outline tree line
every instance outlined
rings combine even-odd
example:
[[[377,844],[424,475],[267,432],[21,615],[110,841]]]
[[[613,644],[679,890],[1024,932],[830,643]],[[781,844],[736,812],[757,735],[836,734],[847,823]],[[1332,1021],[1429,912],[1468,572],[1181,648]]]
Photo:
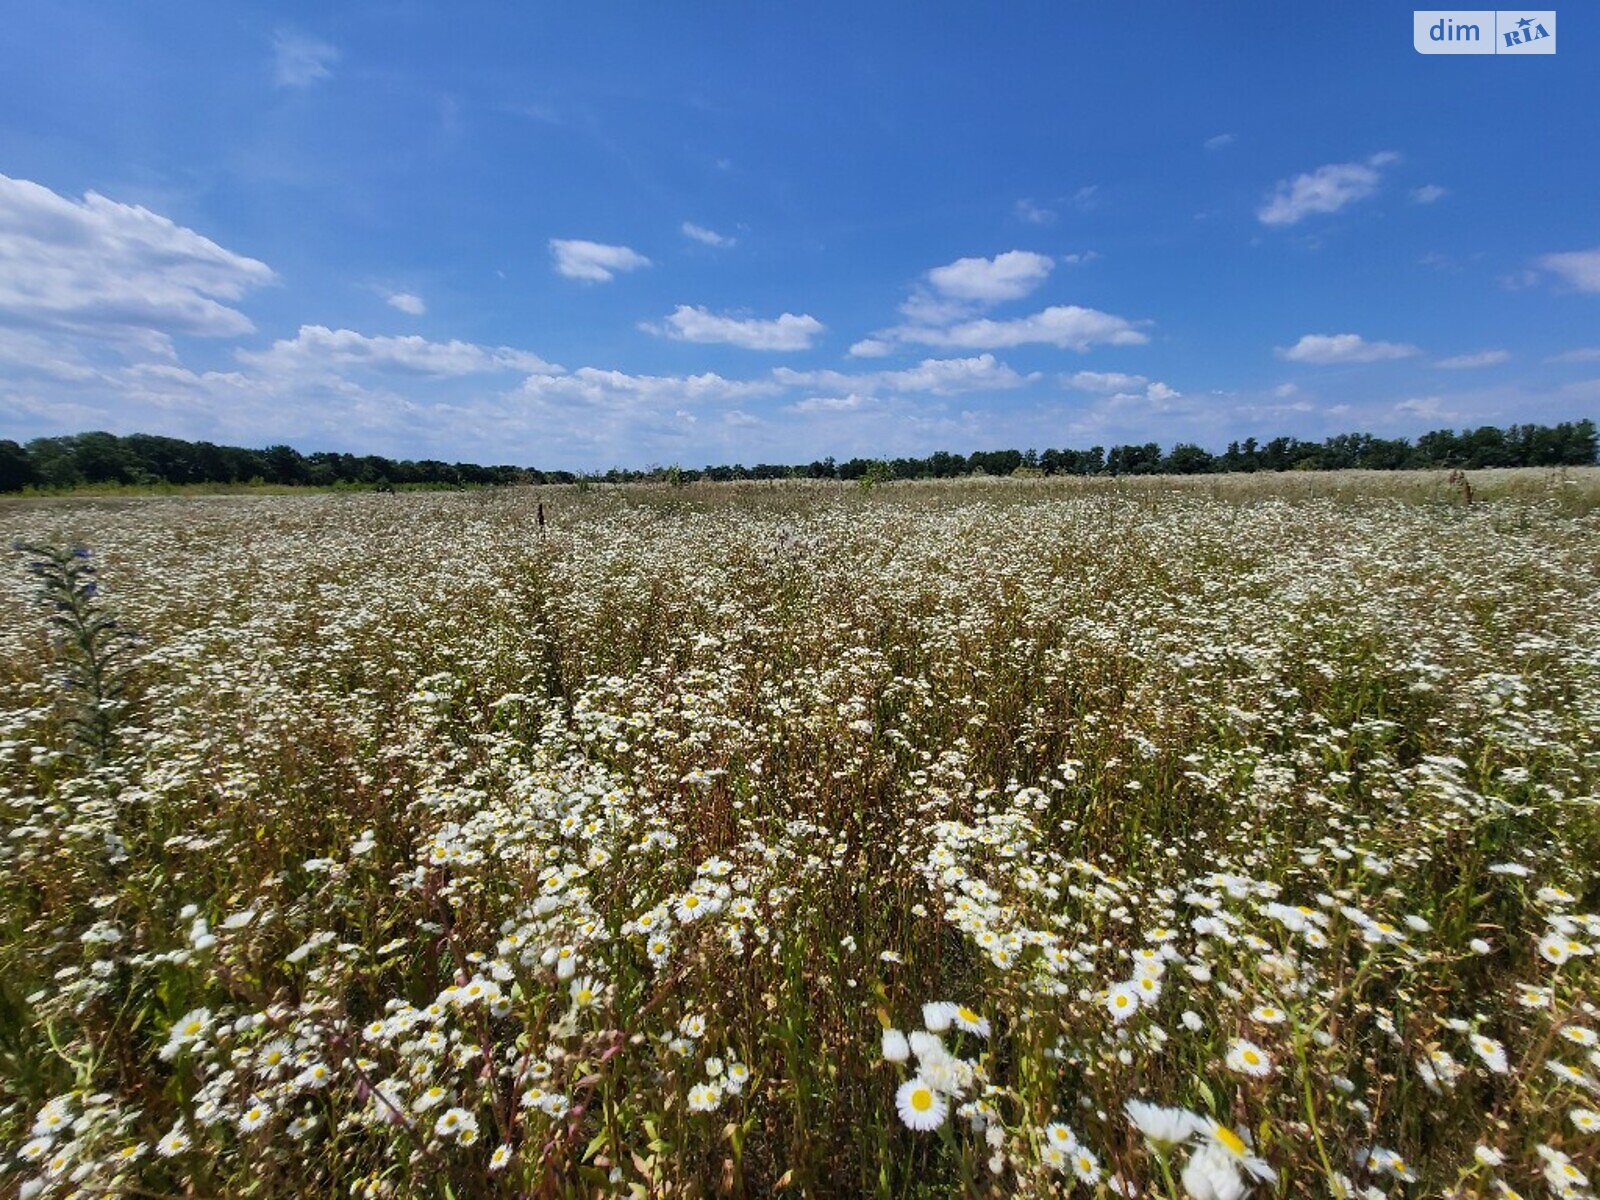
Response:
[[[304,454],[285,444],[253,449],[144,434],[120,436],[98,431],[68,436],[41,438],[22,444],[0,439],[0,492],[105,485],[265,484],[286,486],[423,487],[485,486],[532,482],[572,482],[578,477],[571,472],[542,472],[509,465],[492,466],[323,452]]]
[[[0,491],[59,490],[98,485],[270,484],[287,486],[458,487],[552,482],[670,480],[676,482],[802,478],[855,480],[951,478],[979,474],[1103,475],[1184,474],[1362,468],[1378,470],[1582,466],[1595,464],[1600,450],[1595,421],[1586,419],[1548,426],[1532,424],[1432,431],[1413,440],[1346,433],[1317,442],[1282,436],[1263,443],[1254,438],[1231,442],[1222,454],[1191,443],[1181,443],[1164,452],[1157,442],[1115,445],[1109,448],[980,451],[965,455],[939,451],[926,457],[821,459],[802,466],[765,464],[611,471],[588,475],[508,465],[488,466],[325,452],[304,454],[284,444],[252,449],[141,434],[119,436],[104,432],[35,439],[24,444],[0,438]]]

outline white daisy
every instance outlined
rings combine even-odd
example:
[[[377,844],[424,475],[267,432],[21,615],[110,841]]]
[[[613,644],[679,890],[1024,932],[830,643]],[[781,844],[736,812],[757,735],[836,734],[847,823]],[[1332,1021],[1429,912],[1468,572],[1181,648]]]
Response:
[[[887,1062],[898,1063],[905,1062],[910,1056],[910,1047],[906,1036],[902,1031],[892,1028],[885,1028],[882,1033],[882,1055]]]
[[[476,1138],[477,1124],[475,1116],[465,1108],[451,1107],[441,1114],[434,1126],[435,1133],[442,1137],[453,1138],[465,1144]]]
[[[973,1010],[964,1006],[955,1006],[952,1015],[955,1026],[965,1032],[971,1033],[981,1038],[988,1038],[991,1030],[989,1021]]]
[[[707,1082],[690,1087],[688,1095],[688,1107],[691,1112],[712,1112],[720,1105],[722,1098],[722,1089],[715,1083]]]
[[[1473,1050],[1491,1072],[1505,1075],[1509,1070],[1506,1053],[1503,1045],[1497,1041],[1482,1034],[1473,1034],[1471,1040]]]
[[[1239,1073],[1258,1078],[1268,1076],[1274,1069],[1270,1058],[1259,1046],[1246,1039],[1236,1038],[1230,1041],[1225,1063],[1229,1069]]]
[[[1163,1152],[1171,1150],[1204,1128],[1204,1121],[1195,1113],[1180,1107],[1166,1107],[1138,1100],[1129,1100],[1125,1106],[1125,1112],[1147,1141]]]
[[[1105,998],[1106,1007],[1116,1022],[1120,1023],[1133,1015],[1139,1007],[1140,999],[1136,985],[1130,982],[1123,982],[1116,985],[1109,989]]]
[[[945,1122],[948,1109],[947,1102],[943,1096],[919,1076],[901,1085],[896,1094],[896,1107],[903,1123],[909,1128],[919,1131],[926,1131],[938,1128]]]
[[[1236,1168],[1260,1182],[1275,1182],[1277,1177],[1273,1168],[1262,1159],[1254,1155],[1246,1134],[1244,1137],[1220,1121],[1202,1122],[1202,1132],[1208,1145],[1227,1155]]]
[[[938,1001],[923,1004],[924,1027],[931,1033],[945,1033],[954,1021],[957,1006],[950,1002]]]

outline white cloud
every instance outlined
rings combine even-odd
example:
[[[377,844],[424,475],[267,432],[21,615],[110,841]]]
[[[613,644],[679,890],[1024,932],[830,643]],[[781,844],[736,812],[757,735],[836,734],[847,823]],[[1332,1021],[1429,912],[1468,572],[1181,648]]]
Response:
[[[1367,342],[1359,334],[1348,333],[1335,335],[1309,334],[1302,336],[1293,347],[1279,347],[1276,352],[1279,357],[1290,361],[1317,364],[1365,363],[1409,357],[1421,353],[1417,347],[1407,344],[1379,341]]]
[[[892,372],[881,372],[879,378],[897,391],[908,392],[926,391],[941,395],[993,389],[1008,389],[1022,386],[1037,379],[1038,374],[1022,375],[1006,364],[998,362],[990,353],[971,357],[952,359],[924,359],[914,367]]]
[[[1024,198],[1017,201],[1015,207],[1015,213],[1019,220],[1029,224],[1041,226],[1052,224],[1057,218],[1056,212],[1040,205],[1029,198]]]
[[[250,446],[285,441],[298,447],[580,468],[678,461],[802,461],[827,454],[925,453],[931,446],[979,444],[994,417],[989,399],[1037,381],[988,356],[929,360],[898,370],[800,372],[782,368],[749,379],[714,374],[640,375],[588,366],[568,373],[520,349],[306,326],[294,336],[238,353],[231,371],[193,370],[175,358],[127,364],[125,350],[101,345],[97,362],[72,345],[73,357],[55,356],[53,343],[82,340],[0,326],[0,424],[26,427],[30,435],[102,428],[124,433],[136,430]],[[982,396],[971,412],[953,413],[943,396]]]
[[[1084,391],[1103,393],[1108,393],[1128,391],[1145,386],[1148,381],[1145,376],[1115,372],[1080,371],[1062,380],[1067,386]]]
[[[898,308],[902,315],[914,324],[946,324],[974,315],[980,308],[968,301],[955,300],[939,296],[922,287],[917,287]],[[892,330],[885,333],[892,334]]]
[[[1396,412],[1432,420],[1452,419],[1463,414],[1445,409],[1444,400],[1436,395],[1403,400],[1394,406]]]
[[[218,301],[240,299],[248,290],[273,282],[275,274],[263,263],[228,250],[196,232],[144,208],[115,202],[91,191],[80,201],[62,196],[41,185],[0,175],[0,320],[97,336],[150,341],[152,335],[234,336],[252,331],[253,325],[243,313]]]
[[[775,383],[759,380],[732,380],[711,372],[685,376],[632,375],[621,371],[584,367],[567,374],[551,375],[532,375],[522,384],[518,394],[523,396],[576,400],[603,410],[632,409],[674,409],[696,404],[740,400],[774,394],[781,389]]]
[[[1005,320],[975,319],[944,327],[924,326],[901,326],[890,332],[900,341],[945,348],[978,349],[1008,348],[1028,344],[1044,344],[1084,352],[1094,345],[1138,345],[1148,343],[1148,337],[1126,318],[1076,305],[1057,305],[1028,316]]]
[[[775,351],[793,351],[809,349],[813,339],[824,331],[824,324],[808,314],[798,315],[786,312],[773,319],[739,318],[714,314],[700,306],[679,305],[660,325],[647,322],[640,324],[647,331],[676,340],[707,344],[725,344],[749,349]]]
[[[1434,184],[1427,184],[1414,189],[1410,193],[1410,197],[1413,203],[1420,205],[1428,205],[1434,203],[1448,194],[1448,189]]]
[[[361,384],[332,369],[318,372],[259,369],[249,364],[234,371],[195,371],[171,360],[139,362],[101,369],[93,386],[34,393],[29,424],[37,432],[73,432],[92,427],[122,433],[145,432],[255,446],[285,441],[310,449],[327,448],[382,453],[429,451],[461,434],[460,428],[428,423],[431,405],[384,387]],[[0,411],[31,404],[12,390],[13,381],[0,375]]]
[[[339,51],[335,47],[311,37],[282,29],[273,38],[275,78],[278,85],[286,87],[304,87],[332,75],[331,67],[339,59]]]
[[[591,282],[604,282],[612,280],[617,272],[625,272],[652,265],[650,259],[626,246],[605,244],[581,239],[550,239],[548,244],[553,256],[556,270],[565,277]]]
[[[1510,359],[1510,353],[1502,348],[1453,356],[1440,360],[1434,364],[1436,367],[1450,369],[1475,369],[1504,363]]]
[[[1209,138],[1204,143],[1205,149],[1214,151],[1232,145],[1236,140],[1236,135],[1232,133],[1222,133]]]
[[[851,352],[856,358],[886,355],[896,342],[963,349],[986,349],[1038,343],[1084,348],[1095,342],[1134,344],[1148,340],[1127,321],[1095,310],[1070,306],[1056,306],[1030,316],[1001,321],[979,318],[986,308],[1025,296],[1037,289],[1052,273],[1056,259],[1033,251],[1012,250],[987,258],[974,255],[931,269],[899,308],[905,322],[879,331],[853,345]],[[1100,256],[1094,251],[1062,255],[1061,261],[1076,265],[1091,262]]]
[[[424,300],[416,294],[407,292],[395,292],[387,295],[386,302],[392,307],[407,314],[416,316],[425,315],[426,307]]]
[[[807,397],[790,406],[792,410],[800,413],[839,412],[854,411],[874,403],[874,398],[860,393],[850,393],[842,396],[817,396]]]
[[[1583,347],[1567,351],[1547,358],[1545,362],[1554,363],[1581,363],[1600,362],[1600,347]]]
[[[1212,407],[1184,397],[1178,390],[1162,382],[1156,381],[1098,398],[1087,406],[1075,408],[1067,425],[1067,433],[1081,444],[1091,441],[1152,441],[1152,430],[1160,430],[1157,439],[1164,442],[1186,440],[1177,430],[1186,427],[1187,420]]]
[[[744,402],[783,394],[784,387],[770,378],[729,379],[713,374],[651,376],[587,367],[568,373],[525,351],[463,342],[432,342],[416,337],[383,337],[311,326],[264,349],[237,353],[237,370],[198,373],[171,361],[96,369],[93,387],[50,385],[36,376],[0,368],[0,423],[16,414],[38,433],[101,427],[124,433],[138,430],[249,445],[286,441],[306,449],[331,449],[556,466],[602,466],[654,456],[707,455],[710,461],[738,457],[746,447],[719,439],[711,430],[734,432],[764,415]],[[746,409],[730,419],[722,408]],[[0,336],[0,359],[9,343]]]
[[[1,374],[17,377],[27,375],[74,383],[93,383],[100,374],[83,355],[73,339],[41,336],[36,333],[20,330],[9,330],[0,325],[0,363],[5,369]]]
[[[686,220],[681,227],[681,232],[688,238],[710,246],[722,248],[731,247],[736,244],[737,238],[723,235],[713,230]]]
[[[1385,152],[1373,156],[1364,163],[1329,164],[1287,180],[1280,181],[1256,214],[1263,224],[1274,226],[1292,225],[1310,215],[1334,213],[1351,203],[1370,197],[1376,192],[1381,181],[1380,168],[1399,160],[1394,152]]]
[[[997,255],[993,258],[967,257],[926,272],[928,280],[938,292],[951,299],[989,304],[1020,298],[1035,290],[1049,275],[1055,263],[1049,256],[1028,251],[1014,250]]]
[[[914,367],[855,374],[830,370],[798,371],[785,367],[775,368],[772,378],[785,387],[819,388],[843,394],[858,392],[866,394],[888,391],[899,393],[929,392],[940,395],[952,395],[966,392],[1013,389],[1037,380],[1038,374],[1022,375],[989,353],[972,357],[948,359],[925,359]]]
[[[1581,292],[1600,292],[1600,246],[1593,249],[1549,254],[1543,256],[1537,261],[1540,267],[1559,276],[1571,287]]]
[[[452,377],[504,371],[538,374],[556,373],[562,369],[529,352],[506,347],[491,348],[459,340],[436,342],[417,336],[370,336],[346,329],[333,330],[319,325],[301,326],[295,338],[278,340],[265,351],[238,350],[236,357],[242,362],[267,372],[324,374],[352,367],[439,377]]]

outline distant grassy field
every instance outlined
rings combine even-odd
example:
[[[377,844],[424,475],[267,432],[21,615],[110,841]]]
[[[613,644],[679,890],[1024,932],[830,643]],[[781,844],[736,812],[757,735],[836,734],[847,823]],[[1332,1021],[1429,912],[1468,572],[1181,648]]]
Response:
[[[1586,1195],[1600,1130],[1600,469],[1285,475],[539,488],[457,493],[22,498],[0,504],[5,539],[35,544],[0,573],[0,1191],[28,1196],[1193,1196]]]
[[[1221,498],[1245,500],[1268,497],[1468,502],[1457,478],[1466,480],[1474,502],[1502,499],[1555,503],[1565,511],[1589,512],[1600,505],[1600,467],[1490,469],[1453,472],[1430,470],[1406,471],[1341,470],[1184,475],[1038,477],[1009,481],[1023,487],[1068,492],[1141,492],[1181,489]],[[345,485],[315,488],[268,484],[93,485],[67,491],[0,494],[0,504],[76,503],[91,498],[140,498],[334,494],[360,494],[373,490]],[[799,480],[791,481],[687,484],[687,488],[701,494],[740,494],[744,489],[853,488],[860,484]],[[1003,482],[981,477],[934,482],[899,482],[887,485],[907,491]],[[616,490],[619,485],[554,485],[528,489],[548,496],[597,488]],[[482,488],[452,489],[421,485],[399,485],[398,492],[475,491]],[[621,486],[641,493],[662,485],[630,484]]]

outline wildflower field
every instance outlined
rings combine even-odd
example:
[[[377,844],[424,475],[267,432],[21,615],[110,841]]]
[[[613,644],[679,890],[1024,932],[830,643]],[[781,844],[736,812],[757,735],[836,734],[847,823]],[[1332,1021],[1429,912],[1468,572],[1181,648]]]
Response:
[[[1600,482],[1584,471],[1476,480],[1474,501],[1436,476],[1164,481],[977,480],[952,484],[566,487],[468,493],[77,500],[0,506],[9,555],[0,593],[0,1195],[161,1197],[798,1196],[1586,1196],[1600,1161]]]

